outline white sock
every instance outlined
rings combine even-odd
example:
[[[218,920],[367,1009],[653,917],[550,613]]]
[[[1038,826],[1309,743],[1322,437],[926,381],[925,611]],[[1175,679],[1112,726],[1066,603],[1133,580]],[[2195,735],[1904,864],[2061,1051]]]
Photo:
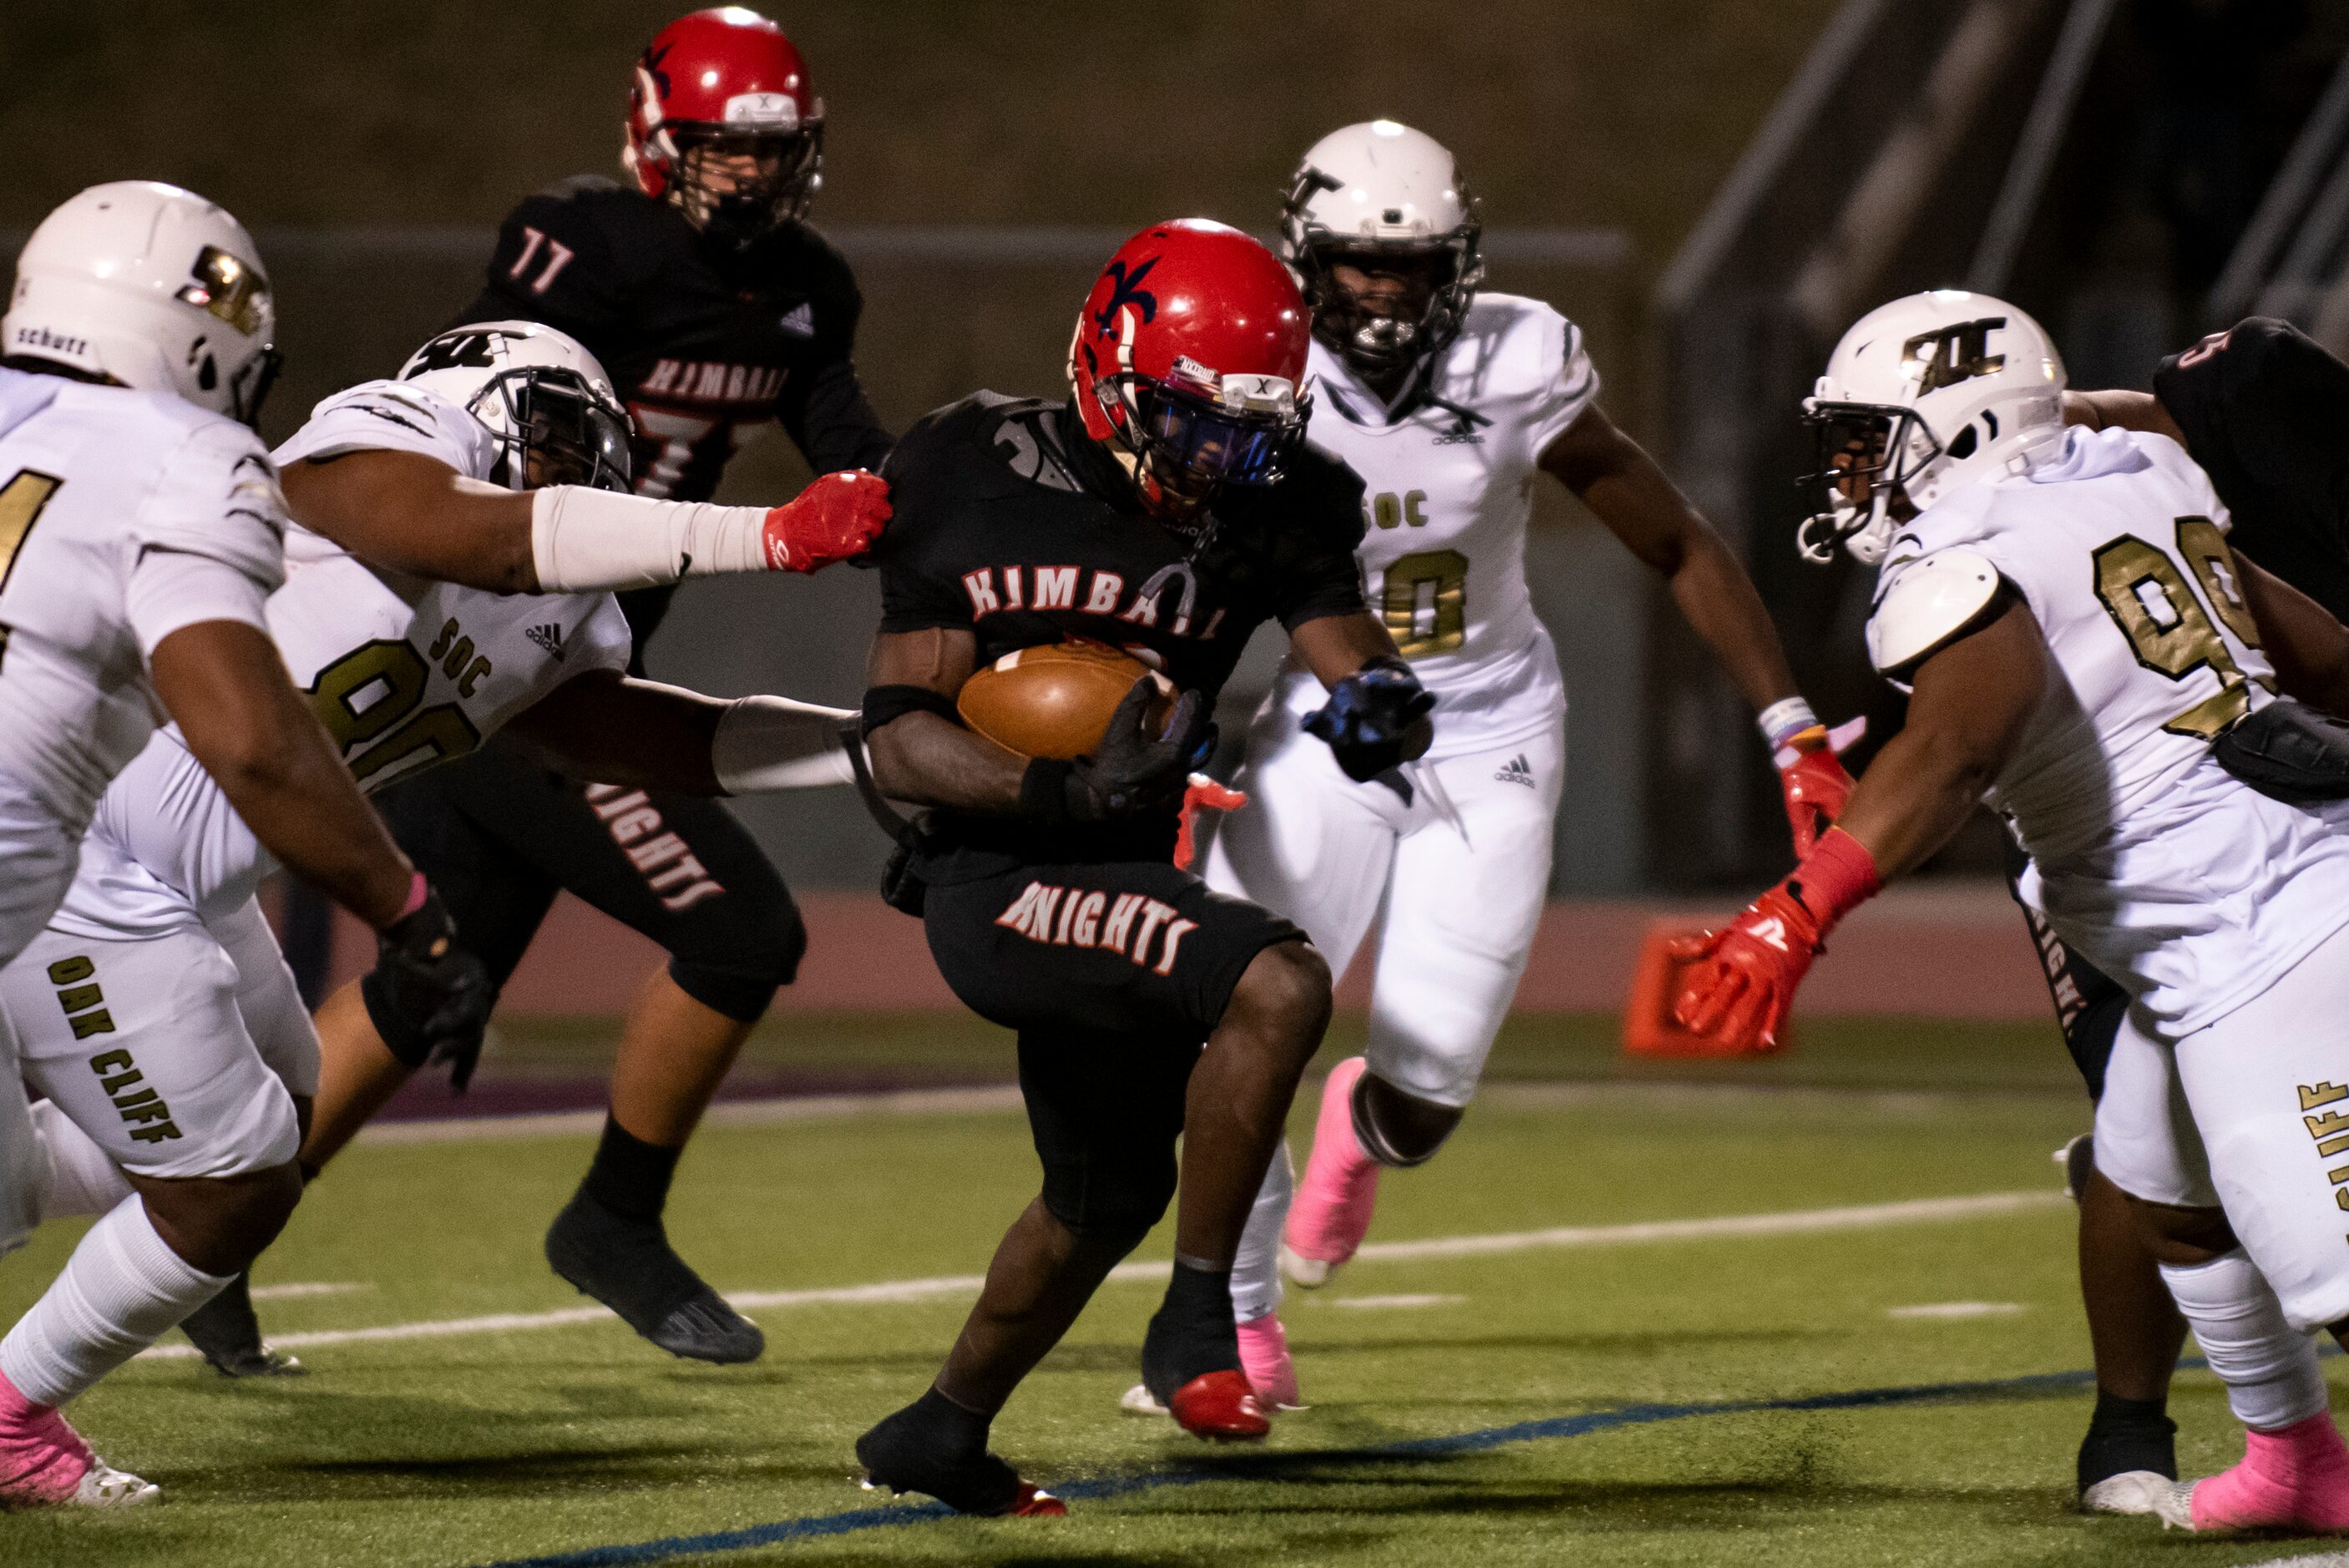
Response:
[[[1276,1150],[1263,1184],[1256,1199],[1235,1258],[1230,1282],[1236,1321],[1247,1322],[1276,1311],[1283,1296],[1278,1264],[1278,1250],[1294,1189],[1294,1176],[1288,1145],[1285,1139]]]
[[[36,1133],[42,1144],[48,1170],[48,1187],[40,1212],[41,1219],[107,1213],[132,1193],[131,1184],[109,1155],[53,1102],[43,1099],[29,1108]]]
[[[2244,1425],[2258,1431],[2276,1431],[2326,1410],[2330,1404],[2314,1337],[2291,1327],[2271,1286],[2243,1249],[2240,1247],[2207,1264],[2189,1267],[2161,1264],[2161,1274],[2210,1367],[2226,1385],[2230,1408]]]
[[[229,1277],[206,1274],[183,1261],[156,1232],[140,1198],[133,1196],[115,1207],[86,1234],[57,1279],[0,1342],[0,1373],[32,1402],[55,1407],[78,1396],[203,1305],[229,1283]]]

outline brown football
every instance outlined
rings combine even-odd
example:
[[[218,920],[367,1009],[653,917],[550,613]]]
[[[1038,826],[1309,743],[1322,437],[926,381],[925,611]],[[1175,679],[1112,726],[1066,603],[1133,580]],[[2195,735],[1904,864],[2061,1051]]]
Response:
[[[1138,679],[1150,675],[1160,688],[1148,715],[1153,727],[1164,724],[1174,695],[1171,683],[1126,653],[1099,643],[1072,642],[1032,646],[1008,654],[974,674],[962,687],[956,706],[967,725],[997,744],[1023,757],[1070,759],[1089,754],[1099,742],[1117,706]]]

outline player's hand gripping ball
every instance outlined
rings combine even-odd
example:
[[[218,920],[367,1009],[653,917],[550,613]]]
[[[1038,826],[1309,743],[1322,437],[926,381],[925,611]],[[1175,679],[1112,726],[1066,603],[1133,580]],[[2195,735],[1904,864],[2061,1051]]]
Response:
[[[792,500],[768,512],[762,530],[766,563],[771,570],[812,573],[836,562],[863,556],[893,514],[886,480],[864,469],[836,471],[818,478]]]
[[[1029,758],[1070,760],[1092,753],[1102,741],[1114,714],[1139,680],[1154,685],[1143,719],[1154,735],[1163,727],[1174,701],[1174,685],[1123,651],[1097,643],[1071,642],[1039,645],[1009,653],[970,676],[957,696],[957,709],[968,727],[1009,750]]]

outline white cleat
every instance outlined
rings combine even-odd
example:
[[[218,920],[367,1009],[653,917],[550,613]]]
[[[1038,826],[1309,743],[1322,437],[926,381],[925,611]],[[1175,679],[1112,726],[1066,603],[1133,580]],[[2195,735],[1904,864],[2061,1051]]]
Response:
[[[88,1508],[123,1508],[158,1504],[163,1500],[160,1487],[131,1473],[115,1470],[99,1460],[95,1460],[79,1480],[75,1494],[67,1506]]]
[[[1311,1290],[1318,1289],[1329,1283],[1341,1265],[1300,1255],[1284,1243],[1280,1247],[1279,1259],[1282,1274],[1292,1283],[1303,1289]]]
[[[2158,1484],[2147,1488],[2154,1504],[2153,1511],[2161,1519],[2165,1530],[2176,1528],[2192,1532],[2198,1529],[2193,1518],[2192,1499],[2198,1482],[2194,1480],[2168,1480],[2158,1478]]]
[[[1137,1383],[1124,1393],[1119,1402],[1121,1409],[1129,1414],[1142,1416],[1168,1417],[1170,1413],[1165,1406],[1154,1398],[1144,1384]]]
[[[2090,1486],[2080,1495],[2079,1509],[2084,1513],[2138,1516],[2161,1514],[2161,1502],[2178,1483],[2158,1472],[2141,1470],[2117,1473]]]

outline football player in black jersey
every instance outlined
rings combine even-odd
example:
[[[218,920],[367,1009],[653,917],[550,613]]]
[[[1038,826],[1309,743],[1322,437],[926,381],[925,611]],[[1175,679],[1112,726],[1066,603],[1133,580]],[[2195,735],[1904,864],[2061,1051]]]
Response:
[[[1120,250],[1092,287],[1071,350],[1072,404],[978,396],[928,416],[910,431],[886,465],[895,514],[876,549],[885,602],[863,714],[875,782],[883,795],[928,808],[892,901],[921,909],[939,969],[971,1009],[1017,1032],[1020,1081],[1043,1171],[1041,1190],[996,1251],[983,1292],[931,1389],[860,1438],[856,1450],[875,1487],[926,1492],[973,1513],[1063,1512],[986,1447],[990,1420],[1121,1259],[1152,1229],[1180,1184],[1173,1278],[1142,1353],[1144,1381],[1186,1429],[1206,1437],[1261,1438],[1269,1423],[1241,1372],[1227,1279],[1242,1228],[1330,1006],[1329,969],[1297,928],[1255,905],[1213,892],[1170,861],[1187,773],[1206,749],[1208,708],[1257,626],[1276,618],[1332,696],[1309,723],[1352,777],[1411,787],[1397,769],[1426,748],[1430,700],[1362,600],[1352,554],[1362,534],[1361,480],[1303,441],[1308,315],[1292,280],[1264,247],[1226,226],[1191,220],[1145,230]],[[1161,732],[1145,721],[1151,680],[1138,681],[1092,756],[1070,762],[1019,758],[962,726],[955,697],[972,672],[1009,651],[1073,637],[1121,646],[1163,673],[1181,693]]]
[[[2285,322],[2254,317],[2161,362],[2151,391],[2075,391],[2064,394],[2066,420],[2094,428],[2116,424],[2178,440],[2208,474],[2232,518],[2230,545],[2344,621],[2349,621],[2349,367]],[[2067,1183],[2081,1203],[2080,1270],[2097,1373],[2097,1404],[2077,1457],[2076,1481],[2084,1506],[2101,1511],[2149,1511],[2147,1489],[2131,1478],[2176,1478],[2175,1428],[2166,1410],[2169,1382],[2188,1329],[2157,1265],[2229,1251],[2231,1236],[2160,1260],[2147,1243],[2132,1212],[2133,1200],[2095,1169],[2092,1140],[2084,1136],[2067,1149]],[[2026,912],[2065,1041],[2094,1098],[2102,1098],[2107,1065],[2127,1013],[2127,995]],[[2026,864],[2017,851],[2008,870],[2012,885]]]
[[[892,443],[864,396],[850,356],[862,301],[846,261],[802,220],[819,180],[823,116],[801,54],[772,21],[737,6],[687,15],[655,36],[636,67],[623,160],[633,184],[580,176],[523,200],[503,223],[482,294],[450,324],[527,318],[555,325],[586,346],[609,373],[633,420],[636,490],[659,500],[706,501],[716,490],[742,426],[777,419],[818,474],[878,466]],[[467,758],[388,791],[378,803],[398,841],[441,888],[471,946],[502,985],[563,888],[655,940],[672,955],[630,1010],[614,1072],[609,1115],[590,1172],[545,1239],[554,1269],[671,1354],[723,1364],[755,1359],[764,1340],[669,1247],[659,1218],[682,1147],[777,987],[792,980],[806,938],[788,890],[748,832],[716,801],[655,790],[648,804],[703,872],[685,887],[652,885],[616,839],[593,788],[557,776],[517,741],[495,740]],[[264,1346],[242,1281],[184,1326],[215,1367],[234,1376],[290,1368]],[[373,1038],[388,1087],[406,1075],[373,1027],[373,1007],[348,995],[326,1002],[320,1026]],[[673,587],[622,594],[636,641],[636,675]]]

